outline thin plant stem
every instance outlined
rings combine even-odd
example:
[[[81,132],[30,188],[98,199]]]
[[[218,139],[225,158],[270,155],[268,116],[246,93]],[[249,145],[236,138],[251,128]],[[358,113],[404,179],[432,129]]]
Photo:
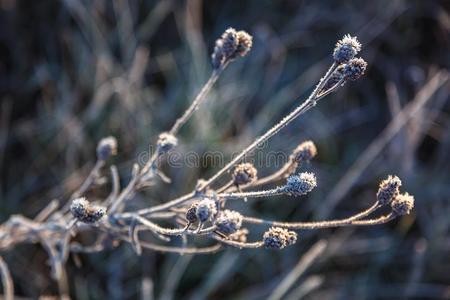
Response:
[[[265,244],[261,241],[260,241],[249,243],[245,242],[241,242],[230,240],[226,238],[222,238],[222,237],[216,234],[212,234],[211,237],[212,238],[220,242],[234,247],[241,248],[260,248]]]
[[[284,188],[282,187],[278,187],[273,189],[267,190],[258,191],[244,192],[240,192],[224,193],[218,194],[218,198],[235,199],[251,197],[255,198],[262,197],[275,196],[280,195],[284,193]]]
[[[206,96],[213,86],[219,77],[223,70],[224,70],[225,66],[223,68],[215,69],[199,93],[189,107],[179,119],[177,119],[173,126],[170,130],[169,133],[176,136],[181,127],[185,124],[198,108],[202,102],[206,99]]]
[[[350,218],[339,220],[324,221],[314,222],[286,222],[270,221],[258,218],[248,217],[243,217],[243,222],[255,224],[262,224],[292,229],[311,229],[328,228],[350,226],[363,226],[383,224],[395,218],[397,216],[393,213],[373,219],[365,220],[357,220]]]
[[[13,300],[14,298],[14,287],[12,278],[8,267],[6,263],[0,255],[0,270],[2,281],[4,297],[5,300]]]

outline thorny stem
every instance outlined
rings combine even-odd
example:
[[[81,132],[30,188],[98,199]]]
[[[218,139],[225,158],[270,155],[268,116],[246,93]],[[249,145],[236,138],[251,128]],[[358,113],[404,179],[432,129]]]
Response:
[[[278,123],[270,129],[264,134],[258,138],[231,161],[214,175],[200,186],[199,190],[203,190],[209,186],[219,178],[223,174],[231,168],[243,158],[257,147],[266,141],[285,127],[296,118],[300,115],[304,113],[316,105],[317,98],[317,94],[329,78],[332,73],[336,67],[336,63],[333,63],[307,100],[306,100]]]
[[[185,124],[198,108],[202,102],[206,99],[206,96],[211,89],[214,84],[215,83],[226,66],[222,67],[213,71],[210,77],[199,93],[189,107],[180,118],[177,119],[173,126],[170,130],[169,133],[176,136],[180,128]]]
[[[397,217],[393,212],[392,212],[387,215],[382,216],[378,218],[366,220],[357,220],[354,218],[355,216],[345,219],[339,220],[323,221],[315,222],[285,222],[271,221],[258,218],[248,217],[243,217],[243,222],[254,224],[262,224],[292,229],[311,229],[328,228],[350,226],[361,226],[376,225],[383,224]]]

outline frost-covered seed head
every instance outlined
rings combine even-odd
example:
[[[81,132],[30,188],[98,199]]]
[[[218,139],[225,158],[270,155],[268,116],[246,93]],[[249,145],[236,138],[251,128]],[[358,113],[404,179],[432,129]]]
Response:
[[[337,42],[333,53],[333,57],[335,61],[336,62],[340,64],[342,63],[346,63],[356,56],[355,55],[361,50],[361,45],[358,41],[356,37],[353,37],[349,35],[345,35],[342,39]]]
[[[282,249],[290,245],[294,244],[297,240],[297,233],[288,230],[283,228],[277,227],[272,227],[264,233],[263,237],[263,241],[265,248],[272,249]]]
[[[212,64],[214,69],[218,69],[223,66],[228,62],[234,59],[238,56],[244,56],[248,53],[251,48],[252,44],[252,38],[249,34],[244,31],[237,31],[232,28],[228,28],[222,35],[218,40],[216,40],[214,51],[212,55]]]
[[[238,165],[237,165],[234,170],[232,175],[233,183],[236,185],[242,185],[255,181],[257,178],[257,170],[252,163],[243,163]]]
[[[71,205],[70,210],[73,216],[78,220],[85,223],[94,223],[100,220],[106,213],[106,209],[103,207],[91,205],[84,197],[73,200]]]
[[[376,196],[378,201],[381,205],[385,205],[390,203],[399,193],[399,189],[402,184],[401,180],[396,176],[389,175],[387,179],[386,179],[381,182]]]
[[[185,214],[186,219],[189,223],[193,223],[197,221],[198,219],[196,213],[198,203],[193,203],[188,209],[186,212],[186,216]]]
[[[313,190],[317,185],[317,181],[314,173],[304,172],[297,175],[292,175],[288,177],[286,184],[284,187],[284,192],[290,195],[297,196],[305,195]]]
[[[343,79],[344,79],[344,74],[345,64],[342,64],[338,66],[327,81],[322,89],[323,92],[327,91],[332,88],[339,82]],[[346,81],[342,81],[342,86],[345,82]]]
[[[158,138],[157,144],[159,151],[164,153],[167,152],[177,145],[178,141],[178,139],[173,135],[167,132],[164,132],[160,134]]]
[[[293,155],[294,161],[298,163],[306,161],[309,161],[317,155],[317,149],[315,145],[312,141],[308,140],[303,142],[293,151]]]
[[[208,198],[204,198],[204,199],[198,202],[196,210],[196,215],[198,219],[202,223],[212,219],[217,213],[217,206],[215,201]]]
[[[226,235],[232,234],[239,230],[242,225],[242,216],[239,212],[230,210],[225,210],[220,212],[215,220],[214,224],[216,225],[218,231]]]
[[[96,153],[97,151],[97,158],[100,160],[107,160],[110,156],[118,154],[117,153],[117,141],[115,137],[111,136],[101,139],[97,146]]]
[[[361,58],[353,58],[345,65],[344,70],[344,77],[349,80],[354,81],[360,78],[364,74],[367,67],[367,63]]]
[[[409,214],[410,212],[414,207],[414,196],[411,195],[407,193],[402,193],[404,194],[399,194],[393,199],[391,203],[391,207],[394,213],[399,216]]]

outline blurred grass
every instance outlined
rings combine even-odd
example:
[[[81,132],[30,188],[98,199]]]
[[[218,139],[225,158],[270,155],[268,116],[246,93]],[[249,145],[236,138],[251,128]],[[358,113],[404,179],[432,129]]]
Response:
[[[324,200],[365,149],[436,72],[450,67],[450,6],[448,1],[226,1],[25,1],[1,0],[0,5],[0,88],[1,97],[0,162],[1,181],[0,221],[17,212],[32,216],[53,198],[62,199],[77,187],[93,164],[96,143],[101,137],[112,134],[118,138],[120,149],[117,161],[124,184],[135,157],[153,143],[157,134],[168,128],[183,111],[210,74],[209,58],[215,39],[229,26],[249,31],[254,37],[254,47],[249,56],[233,63],[226,71],[204,106],[181,132],[181,150],[199,152],[222,151],[228,156],[245,146],[297,104],[311,89],[331,60],[330,53],[336,40],[346,33],[356,34],[364,46],[362,55],[370,65],[364,79],[346,86],[271,140],[266,150],[283,150],[288,152],[303,139],[313,139],[319,147],[319,158],[306,168],[317,171],[320,187],[307,199],[260,202],[242,207],[247,213],[276,219],[303,220],[315,218],[322,213]],[[390,224],[371,228],[330,230],[301,234],[299,245],[281,252],[228,250],[219,254],[191,258],[148,252],[138,258],[127,245],[110,252],[81,256],[68,261],[73,294],[78,298],[134,298],[139,296],[142,278],[152,278],[155,295],[173,295],[177,298],[255,299],[267,297],[317,239],[329,239],[328,253],[314,264],[297,284],[319,282],[305,297],[312,299],[352,299],[445,298],[450,296],[449,262],[450,184],[449,84],[436,93],[374,160],[330,213],[336,217],[347,215],[371,203],[379,181],[386,174],[395,173],[404,179],[405,188],[417,197],[415,213]],[[32,297],[56,293],[56,286],[49,276],[45,253],[39,247],[24,245],[9,253],[5,258],[9,263],[19,295]],[[214,169],[166,168],[174,182],[171,188],[162,185],[135,200],[137,205],[149,205],[191,190],[196,179],[212,173]],[[185,269],[177,285],[166,291],[173,267]],[[108,192],[106,187],[92,197]]]

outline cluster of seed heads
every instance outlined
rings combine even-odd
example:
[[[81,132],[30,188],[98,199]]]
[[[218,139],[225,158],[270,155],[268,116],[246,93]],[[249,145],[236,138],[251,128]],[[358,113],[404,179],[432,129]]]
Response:
[[[115,137],[111,136],[101,139],[97,146],[96,153],[97,151],[97,158],[102,161],[106,160],[113,155],[117,155],[117,141]]]
[[[92,224],[98,221],[106,214],[106,210],[104,207],[92,205],[84,197],[73,200],[70,206],[70,210],[73,216],[79,221]]]
[[[222,34],[221,38],[217,39],[212,57],[212,64],[214,69],[218,69],[222,67],[232,60],[239,56],[243,57],[249,52],[252,46],[252,36],[244,31],[237,31],[233,28],[229,28]]]
[[[356,56],[361,49],[361,45],[355,36],[353,37],[349,35],[345,35],[342,39],[338,41],[335,47],[333,54],[333,58],[336,64],[338,64],[337,68],[333,72],[330,77],[324,85],[322,89],[324,92],[332,88],[339,83],[343,86],[347,80],[354,81],[358,79],[364,74],[367,67],[367,63],[361,58],[357,58]]]
[[[272,227],[264,233],[263,237],[263,241],[265,248],[270,249],[275,249],[279,250],[291,245],[295,244],[297,240],[297,233],[283,228],[277,227]]]
[[[401,180],[396,176],[389,175],[386,179],[381,182],[376,196],[378,201],[380,205],[390,205],[393,212],[397,215],[404,215],[410,213],[414,206],[414,197],[407,193],[400,194],[400,188],[402,184]]]
[[[234,170],[232,176],[233,183],[236,185],[244,185],[252,182],[256,180],[257,178],[257,170],[252,163],[243,163],[238,165],[237,165]]]

